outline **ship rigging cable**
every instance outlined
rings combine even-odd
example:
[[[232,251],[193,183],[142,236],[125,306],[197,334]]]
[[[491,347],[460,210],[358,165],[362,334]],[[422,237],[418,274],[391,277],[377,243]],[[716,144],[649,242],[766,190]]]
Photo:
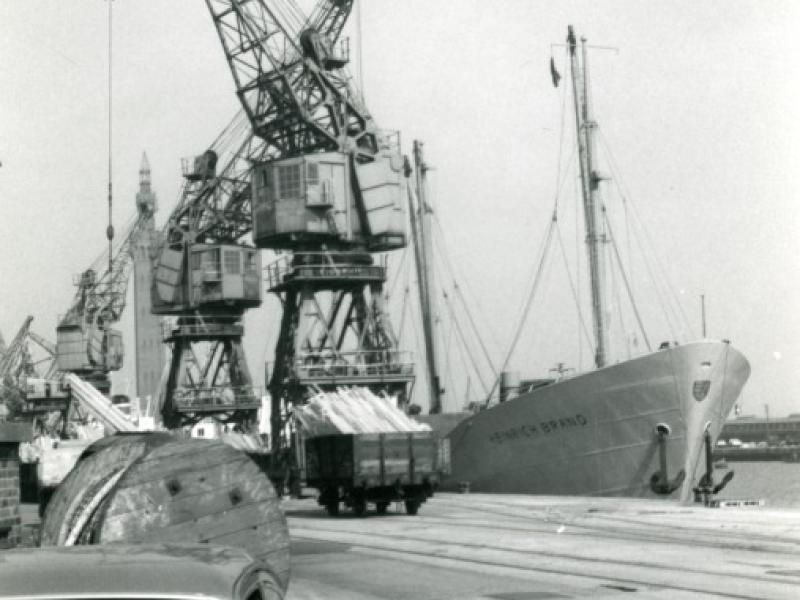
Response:
[[[461,288],[455,280],[453,280],[453,286],[456,297],[459,299],[464,310],[467,315],[469,322],[483,352],[485,358],[491,370],[494,377],[498,375],[497,371],[485,345],[484,341],[480,335],[475,322],[469,309],[464,296],[461,290]]]
[[[481,375],[472,353],[469,349],[468,345],[459,321],[456,316],[452,307],[446,290],[442,291],[446,307],[451,316],[451,319],[453,323],[464,348],[465,348],[472,367],[476,373],[485,392],[488,391]]]
[[[400,258],[400,262],[394,274],[393,280],[386,295],[387,299],[393,297],[396,288],[400,278],[401,273],[406,273],[404,267],[406,256],[409,251],[408,247],[405,247],[401,253]]]
[[[672,283],[664,266],[660,259],[647,229],[639,213],[636,203],[632,201],[619,169],[612,151],[603,133],[602,128],[598,127],[599,136],[620,197],[626,208],[630,206],[635,222],[638,223],[638,228],[634,230],[634,237],[644,261],[648,273],[655,286],[661,279],[666,289],[666,294],[657,293],[665,317],[669,320],[670,314],[680,324],[678,328],[685,328],[690,337],[695,337],[690,322],[685,313],[681,303],[675,292],[675,287]],[[643,247],[641,237],[635,234],[637,229],[641,230],[648,247]],[[648,259],[648,254],[653,258],[659,277],[657,277]],[[668,305],[664,305],[662,296],[667,296],[672,302]],[[671,330],[673,322],[669,321]]]
[[[561,116],[560,121],[559,139],[558,160],[556,175],[555,211],[557,212],[560,193],[565,181],[565,175],[562,179],[562,170],[563,144],[565,135],[566,115],[566,103],[568,86],[564,85],[562,89],[561,98],[562,99],[560,112]],[[572,151],[570,157],[564,170],[564,174],[568,173],[576,150],[575,145],[572,145]],[[566,72],[568,59],[568,51],[565,47],[564,58],[564,63],[562,68],[562,72]],[[557,79],[553,84],[557,85]]]
[[[410,301],[409,297],[410,295],[410,286],[406,285],[404,288],[403,300],[402,304],[400,321],[398,329],[398,344],[402,343],[402,336],[404,329],[405,320],[409,305]]]
[[[674,290],[663,269],[654,250],[648,252],[642,245],[641,240],[634,229],[634,235],[647,271],[655,289],[657,300],[663,314],[672,339],[676,339],[676,325],[673,321],[680,322],[680,318],[675,312],[673,306],[669,303],[665,303],[665,298],[674,297]],[[598,127],[604,150],[615,181],[617,190],[625,208],[626,225],[629,225],[627,209],[629,205],[633,207],[634,216],[636,216],[636,206],[627,200],[629,196],[623,188],[621,176],[617,169],[610,147],[602,134],[602,130]],[[649,253],[653,256],[662,276],[667,283],[663,285],[662,280],[655,274],[648,258]],[[647,232],[640,220],[639,225],[647,236]],[[663,287],[667,288],[665,293],[661,292]],[[617,258],[622,270],[621,259]],[[606,213],[606,221],[608,224],[608,218]],[[629,265],[631,255],[629,251]],[[680,303],[675,300],[679,307]]]
[[[108,223],[106,231],[106,235],[108,242],[108,268],[109,274],[112,270],[112,247],[114,235],[114,230],[112,218],[112,10],[113,0],[107,0],[108,4]]]
[[[554,212],[551,219],[545,239],[542,245],[540,257],[535,273],[530,291],[527,297],[516,332],[508,350],[500,371],[505,371],[518,342],[519,342],[523,328],[528,316],[542,276],[553,236],[553,232],[556,228],[557,222],[557,214]],[[488,406],[492,396],[499,385],[500,379],[498,376],[485,400],[484,406]]]
[[[455,384],[452,376],[451,361],[452,352],[446,352],[444,358],[445,363],[444,368],[444,375],[447,379],[448,386],[447,389],[456,390]],[[453,327],[449,327],[447,332],[447,336],[444,342],[444,348],[452,348]],[[464,393],[463,397],[465,402],[469,402],[469,398]]]
[[[627,291],[629,299],[642,335],[646,344],[648,351],[652,351],[652,349],[643,324],[639,311],[634,299],[631,288],[625,273],[620,255],[607,213],[603,209],[603,216],[609,231],[609,236],[618,264],[620,273]]]
[[[480,346],[494,377],[499,376],[492,360],[466,301],[457,282],[455,269],[450,259],[450,255],[446,247],[446,239],[444,235],[444,231],[440,221],[438,215],[434,214],[434,223],[437,228],[439,235],[434,238],[440,253],[443,257],[443,261],[452,282],[454,293],[461,301],[462,306],[467,316],[474,335]]]
[[[448,280],[452,282],[452,294],[455,298],[452,303],[447,289],[443,286],[442,291],[444,301],[450,317],[451,325],[449,335],[454,328],[461,343],[459,347],[463,365],[475,371],[477,377],[485,393],[488,391],[467,336],[459,321],[455,301],[460,300],[462,308],[467,318],[471,333],[476,340],[491,371],[492,378],[496,378],[498,374],[479,330],[457,281],[455,269],[450,259],[450,255],[446,247],[446,238],[438,215],[434,212],[433,221],[439,235],[433,237],[438,254],[441,258],[439,268],[447,271]],[[443,347],[450,347],[449,342]],[[464,359],[465,353],[469,363]]]
[[[433,222],[436,235],[432,236],[435,250],[431,266],[436,273],[436,280],[442,282],[441,297],[437,297],[445,302],[447,319],[436,321],[442,326],[437,328],[438,335],[442,337],[443,348],[450,348],[451,352],[445,353],[445,361],[443,375],[448,381],[448,389],[455,390],[451,369],[455,360],[464,372],[475,371],[485,394],[488,390],[476,357],[474,345],[476,340],[492,374],[492,379],[498,376],[489,352],[467,303],[462,286],[458,283],[454,266],[447,248],[446,239],[438,215],[433,213]],[[408,321],[412,323],[413,328],[410,332],[414,337],[414,344],[419,355],[425,351],[420,345],[420,338],[417,320],[413,316],[417,306],[411,298],[411,271],[413,267],[407,260],[407,253],[413,251],[411,245],[402,252],[401,257],[392,277],[388,297],[396,298],[396,290],[401,284],[404,290],[400,310],[399,341],[403,339]],[[459,310],[463,310],[466,315],[468,328],[460,322]],[[444,281],[451,282],[449,286]]]
[[[670,285],[662,264],[655,258],[661,278],[655,277],[653,269],[642,246],[642,240],[635,234],[636,242],[640,247],[647,271],[656,288],[656,294],[667,324],[672,336],[675,337],[673,321],[682,322],[689,325],[679,301],[675,296],[674,286]],[[554,211],[558,212],[558,205],[576,150],[574,144],[565,169],[563,160],[565,115],[567,86],[560,95],[561,117],[555,201]],[[631,281],[623,264],[616,239],[611,232],[610,216],[603,207],[603,218],[609,230],[608,238],[612,244],[621,279],[623,283],[640,331],[649,350],[650,344],[646,334],[638,307],[635,302]],[[600,137],[620,195],[625,213],[625,220],[628,233],[628,244],[630,244],[630,222],[628,212],[628,195],[624,192],[613,155],[601,130]],[[569,266],[559,227],[556,226],[562,255],[570,284],[570,290],[578,310],[579,330],[589,340],[581,309],[577,290]],[[625,329],[621,303],[617,295],[617,305],[620,311],[619,317],[624,331]],[[661,294],[659,282],[667,282],[667,292]],[[634,217],[638,218],[636,207],[632,205]],[[677,314],[673,305],[676,304],[681,315]],[[647,233],[640,219],[640,228]],[[665,298],[673,300],[665,305]],[[629,249],[628,256],[632,254]]]
[[[573,279],[569,268],[569,264],[565,248],[561,234],[560,227],[556,226],[556,230],[563,260],[573,299],[577,308],[579,322],[587,343],[591,349],[592,346],[591,337],[586,324],[580,305],[580,301],[576,283]]]

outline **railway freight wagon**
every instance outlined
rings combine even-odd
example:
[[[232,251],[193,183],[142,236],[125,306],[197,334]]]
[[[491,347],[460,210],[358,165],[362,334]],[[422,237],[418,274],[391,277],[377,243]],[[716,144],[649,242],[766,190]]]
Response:
[[[332,515],[337,515],[342,502],[358,515],[365,514],[368,502],[375,504],[378,513],[383,515],[392,502],[404,502],[407,514],[415,515],[421,504],[431,495],[438,481],[437,463],[439,454],[438,443],[429,430],[419,432],[334,434],[305,439],[306,483],[319,490],[318,502]]]

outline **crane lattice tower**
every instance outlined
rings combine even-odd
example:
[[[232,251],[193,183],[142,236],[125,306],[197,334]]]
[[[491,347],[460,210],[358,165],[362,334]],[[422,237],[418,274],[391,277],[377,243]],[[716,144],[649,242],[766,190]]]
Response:
[[[209,416],[219,422],[249,428],[256,423],[260,399],[249,371],[242,343],[244,311],[261,304],[260,256],[257,249],[238,240],[249,231],[249,183],[244,176],[250,160],[260,156],[249,137],[233,154],[233,158],[221,168],[217,169],[218,153],[212,149],[193,160],[184,162],[184,186],[179,204],[169,218],[156,259],[151,291],[154,314],[171,316],[171,321],[164,329],[164,341],[171,346],[170,365],[160,415],[166,427],[174,429],[190,426]]]

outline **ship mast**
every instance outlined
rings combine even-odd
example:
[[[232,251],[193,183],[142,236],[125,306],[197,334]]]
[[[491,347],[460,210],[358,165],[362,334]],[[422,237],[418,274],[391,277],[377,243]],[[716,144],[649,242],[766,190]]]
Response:
[[[428,167],[423,158],[422,142],[415,140],[413,144],[413,151],[416,180],[417,207],[410,206],[412,229],[414,240],[419,293],[425,343],[430,403],[429,413],[434,414],[442,412],[442,403],[440,382],[434,336],[433,297],[434,299],[432,264],[433,257],[430,212],[426,194],[426,175]]]
[[[602,259],[602,245],[606,240],[603,216],[603,206],[598,183],[603,179],[597,172],[594,164],[595,144],[594,135],[597,124],[591,117],[588,75],[586,37],[581,38],[581,56],[580,61],[576,51],[577,45],[573,28],[569,25],[567,41],[569,45],[579,157],[586,231],[586,239],[589,264],[594,333],[596,343],[595,362],[597,368],[603,367],[607,362],[608,335],[606,321],[606,313],[604,293],[605,285],[604,263]]]

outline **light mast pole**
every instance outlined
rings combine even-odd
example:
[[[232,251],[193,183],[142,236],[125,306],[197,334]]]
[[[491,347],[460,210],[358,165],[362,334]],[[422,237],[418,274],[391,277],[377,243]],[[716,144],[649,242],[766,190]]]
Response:
[[[608,332],[606,323],[604,262],[602,258],[602,245],[606,240],[602,200],[600,196],[599,184],[602,178],[596,171],[593,160],[595,149],[594,132],[597,125],[591,117],[588,77],[586,38],[581,38],[582,61],[579,61],[576,51],[577,44],[573,29],[569,26],[567,40],[569,45],[580,165],[590,277],[594,333],[596,345],[595,356],[595,365],[598,369],[607,363]]]

